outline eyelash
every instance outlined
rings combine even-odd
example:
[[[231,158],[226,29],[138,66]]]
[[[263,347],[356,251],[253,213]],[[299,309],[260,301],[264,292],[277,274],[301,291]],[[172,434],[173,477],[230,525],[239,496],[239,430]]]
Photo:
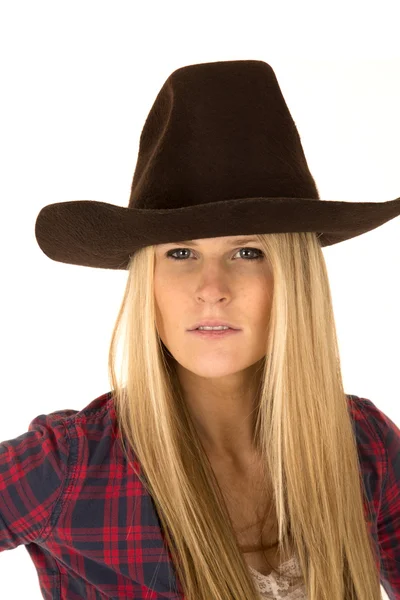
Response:
[[[184,258],[177,258],[173,256],[172,255],[181,250],[189,250],[187,251],[192,252],[190,249],[186,248],[178,248],[171,250],[166,253],[167,258],[176,261],[187,260]],[[260,250],[256,248],[245,247],[241,247],[236,253],[241,251],[242,250],[248,250],[255,251],[261,253],[261,255],[251,258],[246,259],[244,260],[252,261],[256,261],[264,258],[263,254],[264,253]]]

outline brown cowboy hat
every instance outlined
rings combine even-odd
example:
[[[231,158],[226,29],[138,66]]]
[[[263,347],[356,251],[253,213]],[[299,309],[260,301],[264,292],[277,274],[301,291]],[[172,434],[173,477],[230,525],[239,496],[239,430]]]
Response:
[[[133,254],[137,249],[148,245],[192,239],[233,235],[288,232],[316,232],[321,247],[335,244],[370,231],[400,215],[400,198],[382,202],[321,201],[316,184],[309,170],[298,132],[271,66],[260,60],[240,60],[195,64],[176,69],[167,79],[159,92],[147,117],[140,137],[138,158],[133,178],[128,208],[89,199],[60,202],[44,206],[38,214],[35,227],[36,239],[43,252],[54,261],[99,268],[126,269]]]

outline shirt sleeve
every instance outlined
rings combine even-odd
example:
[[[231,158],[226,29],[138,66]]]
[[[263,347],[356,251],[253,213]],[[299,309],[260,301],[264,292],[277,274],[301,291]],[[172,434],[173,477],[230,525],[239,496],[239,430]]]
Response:
[[[51,519],[54,507],[62,494],[67,472],[69,449],[67,432],[62,421],[53,419],[51,415],[40,415],[31,421],[28,431],[17,437],[0,443],[0,551],[16,548],[18,546],[40,541],[48,534],[52,526]]]
[[[371,417],[384,448],[386,459],[386,474],[382,486],[381,503],[377,522],[381,564],[381,583],[390,600],[400,600],[400,430],[392,420],[374,405],[371,401],[367,400]]]

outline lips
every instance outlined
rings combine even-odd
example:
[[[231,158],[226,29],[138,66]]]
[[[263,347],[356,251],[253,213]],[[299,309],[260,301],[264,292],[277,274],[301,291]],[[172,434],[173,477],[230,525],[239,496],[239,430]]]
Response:
[[[197,334],[198,338],[211,339],[220,339],[228,337],[232,335],[240,333],[240,330],[229,328],[226,329],[218,330],[205,330],[195,329],[189,332]]]
[[[240,330],[227,322],[222,321],[218,322],[210,320],[209,322],[203,322],[197,323],[188,330],[190,331],[197,330],[200,326],[211,327],[221,327],[219,326],[229,327],[229,329],[236,330]]]
[[[205,331],[220,331],[227,330],[225,325],[224,329],[208,329]],[[228,327],[228,329],[235,330],[231,327]],[[199,330],[199,327],[198,327],[193,330]]]

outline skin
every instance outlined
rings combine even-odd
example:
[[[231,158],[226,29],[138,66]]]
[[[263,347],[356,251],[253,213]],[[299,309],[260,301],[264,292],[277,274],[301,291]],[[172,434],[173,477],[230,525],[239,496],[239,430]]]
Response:
[[[154,281],[157,329],[161,339],[176,361],[178,374],[187,404],[206,452],[213,461],[245,470],[254,457],[253,433],[254,429],[253,417],[259,378],[258,369],[265,355],[273,286],[273,280],[268,261],[255,237],[241,235],[193,240],[198,244],[178,242],[156,245]],[[237,334],[210,340],[188,332],[194,324],[208,318],[226,320],[241,330]],[[233,241],[240,237],[250,241],[232,245]],[[177,259],[166,257],[170,251]],[[263,256],[258,260],[250,260],[257,256]]]

